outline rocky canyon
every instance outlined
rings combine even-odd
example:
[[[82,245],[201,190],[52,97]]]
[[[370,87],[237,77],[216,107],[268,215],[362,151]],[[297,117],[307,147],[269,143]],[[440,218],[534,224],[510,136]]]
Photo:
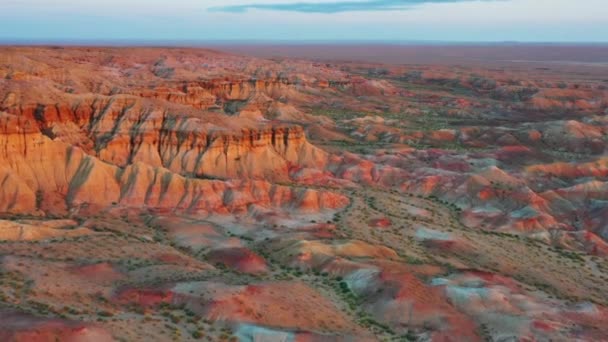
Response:
[[[407,61],[351,61],[345,58],[278,57],[202,48],[7,46],[0,48],[0,340],[7,341],[483,341],[600,341],[608,339],[608,71],[606,64],[502,61],[411,63]]]

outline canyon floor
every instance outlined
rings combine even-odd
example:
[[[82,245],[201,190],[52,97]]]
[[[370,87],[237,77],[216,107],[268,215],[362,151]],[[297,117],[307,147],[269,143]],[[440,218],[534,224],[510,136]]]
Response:
[[[0,341],[493,341],[608,341],[608,66],[593,60],[574,63],[555,61],[506,61],[449,63],[449,57],[432,64],[408,64],[392,54],[390,64],[329,58],[250,56],[199,48],[0,47]],[[593,57],[607,53],[605,48],[593,47]]]

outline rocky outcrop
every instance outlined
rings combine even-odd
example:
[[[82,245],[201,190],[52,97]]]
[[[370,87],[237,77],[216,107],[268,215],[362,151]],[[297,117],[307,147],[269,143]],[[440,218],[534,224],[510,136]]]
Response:
[[[272,98],[279,98],[290,93],[296,84],[287,80],[275,79],[258,80],[254,79],[219,79],[196,82],[183,82],[171,83],[152,89],[123,89],[114,91],[123,94],[128,94],[143,98],[156,99],[178,104],[190,106],[199,109],[221,108],[235,101],[245,101],[257,94],[264,94]]]
[[[109,163],[123,167],[135,162],[140,162],[157,167],[163,167],[183,175],[206,178],[252,178],[286,180],[290,166],[311,167],[324,167],[328,154],[307,142],[302,128],[298,126],[266,126],[250,122],[251,128],[234,129],[211,124],[199,117],[173,114],[166,110],[155,109],[154,105],[131,97],[120,96],[106,98],[87,98],[73,105],[31,105],[6,109],[20,120],[27,129],[38,131],[52,139],[80,147],[89,154]]]
[[[142,121],[133,121],[124,116],[116,119],[108,109],[101,117],[85,120],[92,123],[88,134],[69,132],[75,136],[47,133],[57,124],[68,127],[59,117],[48,116],[43,123],[26,115],[0,114],[0,175],[3,185],[0,194],[1,210],[7,212],[65,211],[76,206],[105,206],[116,203],[132,206],[145,206],[209,212],[227,212],[246,209],[248,204],[300,208],[306,210],[316,210],[344,205],[347,201],[341,196],[309,190],[298,190],[271,184],[265,181],[246,179],[253,178],[287,179],[290,165],[304,165],[322,161],[324,153],[307,143],[301,129],[292,127],[270,128],[263,130],[245,130],[235,135],[224,133],[204,133],[189,125],[188,119],[178,119],[181,123],[169,123],[166,117],[153,118],[152,114]],[[227,183],[219,180],[203,180],[195,177],[231,178],[240,177],[239,181]],[[86,139],[96,139],[98,145],[92,150],[86,151]],[[82,148],[66,142],[74,139],[85,141]],[[116,127],[109,127],[111,117],[117,120]],[[104,146],[98,141],[108,140]]]
[[[261,78],[242,72],[239,59],[228,59],[219,77],[215,66],[207,68],[183,55],[175,58],[144,49],[134,57],[120,53],[113,57],[100,50],[79,51],[74,58],[54,51],[49,54],[61,61],[58,68],[37,60],[37,51],[8,52],[0,57],[0,73],[6,81],[0,87],[0,212],[25,213],[63,213],[76,210],[92,210],[114,204],[136,207],[147,207],[211,213],[242,211],[253,205],[311,212],[344,205],[345,197],[328,193],[279,186],[272,183],[290,181],[290,173],[325,167],[329,154],[307,142],[302,126],[264,120],[267,109],[280,99],[301,96],[296,89],[315,83],[315,78],[305,82],[271,73]],[[82,72],[69,76],[72,67]],[[13,59],[14,53],[23,57],[17,62]],[[209,50],[202,55],[214,55]],[[95,71],[87,69],[97,64]]]

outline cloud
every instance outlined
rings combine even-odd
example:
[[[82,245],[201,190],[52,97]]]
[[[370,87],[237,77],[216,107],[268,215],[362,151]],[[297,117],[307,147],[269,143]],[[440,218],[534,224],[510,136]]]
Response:
[[[383,11],[406,10],[419,5],[434,3],[454,3],[470,1],[472,0],[368,0],[366,1],[340,1],[320,3],[306,2],[265,4],[255,3],[239,5],[221,6],[211,8],[208,10],[215,11],[241,13],[250,10],[260,10],[285,11],[307,13],[323,13],[330,14],[344,12],[367,11]],[[497,0],[480,0],[483,1],[499,1]]]

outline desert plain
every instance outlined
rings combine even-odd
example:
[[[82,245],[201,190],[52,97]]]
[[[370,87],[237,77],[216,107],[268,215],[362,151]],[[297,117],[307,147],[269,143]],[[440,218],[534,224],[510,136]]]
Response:
[[[213,48],[4,46],[0,52],[0,341],[433,341],[608,341],[608,48],[600,46],[495,47],[386,47],[388,53],[366,55],[364,47],[286,47],[218,46]]]

